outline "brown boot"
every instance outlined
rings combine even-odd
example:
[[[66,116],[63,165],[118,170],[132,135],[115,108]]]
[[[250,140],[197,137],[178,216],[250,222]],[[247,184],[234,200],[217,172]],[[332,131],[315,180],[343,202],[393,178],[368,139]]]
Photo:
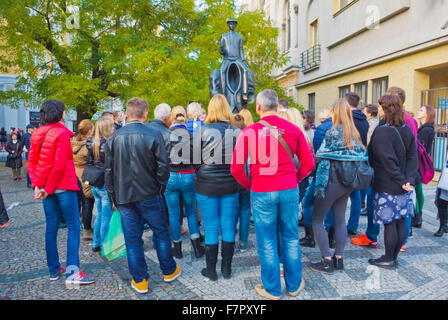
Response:
[[[93,231],[91,230],[83,230],[83,234],[82,239],[86,241],[93,240]]]

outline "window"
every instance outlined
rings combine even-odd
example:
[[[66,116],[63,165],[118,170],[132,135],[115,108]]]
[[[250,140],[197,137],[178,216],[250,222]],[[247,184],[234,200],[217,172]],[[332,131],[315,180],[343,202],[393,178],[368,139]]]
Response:
[[[348,86],[344,86],[339,88],[339,98],[344,98],[346,94],[350,92],[351,88],[349,84]]]
[[[310,26],[310,47],[313,47],[319,44],[319,22],[317,18],[316,20],[311,23]]]
[[[388,86],[388,77],[383,78],[374,80],[373,81],[373,86],[372,103],[377,104],[379,99],[386,93]]]
[[[315,93],[312,93],[308,95],[308,103],[309,111],[313,112],[314,114],[315,112],[315,107],[316,97]]]
[[[355,84],[354,88],[354,92],[358,94],[360,98],[360,103],[359,108],[363,109],[367,104],[368,85],[368,82],[361,82],[363,83],[359,83]]]
[[[284,51],[286,51],[290,49],[291,45],[291,22],[290,9],[290,5],[289,1],[284,2],[283,15],[283,47]]]

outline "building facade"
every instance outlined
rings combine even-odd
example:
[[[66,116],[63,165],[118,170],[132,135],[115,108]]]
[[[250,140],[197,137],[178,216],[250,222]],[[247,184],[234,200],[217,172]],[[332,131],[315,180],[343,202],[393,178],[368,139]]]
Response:
[[[11,128],[26,130],[26,125],[31,124],[36,127],[40,126],[40,106],[36,105],[29,105],[25,103],[20,103],[20,108],[12,108],[9,106],[4,104],[0,104],[0,128],[4,128],[9,133]],[[17,79],[17,75],[9,74],[0,75],[0,90],[5,91],[14,90]],[[66,120],[65,124],[70,130],[74,130],[76,123],[76,112],[69,110],[66,113]]]
[[[377,103],[388,87],[397,86],[407,90],[406,110],[414,113],[424,104],[429,104],[438,109],[438,129],[446,129],[446,110],[448,106],[448,0],[429,1],[413,0],[247,0],[248,10],[262,10],[280,30],[279,47],[291,59],[282,69],[274,71],[279,84],[305,108],[317,113],[321,110],[330,108],[335,99],[342,96],[349,91],[355,91],[361,96],[362,104]]]

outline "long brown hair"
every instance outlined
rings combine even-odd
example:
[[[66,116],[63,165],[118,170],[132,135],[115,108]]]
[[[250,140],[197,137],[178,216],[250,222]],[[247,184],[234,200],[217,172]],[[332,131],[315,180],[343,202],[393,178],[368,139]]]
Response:
[[[379,99],[379,103],[384,112],[384,120],[387,124],[391,126],[400,127],[405,124],[405,118],[402,100],[398,95],[389,94],[384,96]]]
[[[88,136],[89,131],[94,129],[94,125],[92,121],[88,119],[85,119],[80,122],[78,126],[78,133],[75,140],[77,141],[81,141],[86,139]]]
[[[344,141],[343,145],[347,147],[350,151],[354,149],[354,141],[359,145],[364,147],[359,133],[354,123],[351,107],[346,99],[339,99],[335,101],[332,107],[333,113],[333,128],[336,128],[338,126],[342,126]]]
[[[424,105],[426,106],[422,106],[426,109],[426,115],[425,124],[435,124],[436,117],[436,113],[433,107],[428,105]]]
[[[100,157],[100,144],[101,138],[106,139],[112,134],[115,130],[114,122],[111,120],[107,118],[101,118],[96,122],[95,127],[95,131],[93,145],[93,151],[95,159],[99,159]]]

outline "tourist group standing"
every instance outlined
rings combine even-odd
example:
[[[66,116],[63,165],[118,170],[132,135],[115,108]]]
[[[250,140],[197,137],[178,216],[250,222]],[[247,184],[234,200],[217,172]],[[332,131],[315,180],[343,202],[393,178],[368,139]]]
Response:
[[[354,245],[377,247],[380,226],[384,225],[384,255],[367,262],[380,268],[394,269],[399,265],[398,258],[414,228],[421,228],[422,222],[424,172],[420,159],[424,153],[431,154],[434,135],[435,112],[431,106],[423,106],[416,115],[422,127],[404,110],[405,92],[399,88],[391,88],[378,102],[359,110],[360,98],[356,93],[350,93],[319,114],[320,126],[314,126],[314,114],[307,112],[301,113],[270,89],[258,93],[255,110],[261,121],[255,122],[246,108],[234,116],[225,97],[219,93],[210,100],[206,113],[198,102],[190,102],[188,107],[160,104],[154,110],[154,119],[147,123],[149,107],[147,100],[134,98],[126,103],[126,126],[122,112],[104,112],[98,121],[84,120],[79,123],[76,137],[64,126],[65,106],[58,100],[47,100],[41,107],[42,127],[30,130],[20,142],[15,132],[5,147],[8,152],[7,166],[13,169],[14,180],[21,179],[22,152],[27,153],[27,168],[35,200],[42,200],[46,219],[45,241],[50,280],[57,280],[63,274],[69,284],[91,284],[96,281],[80,270],[79,251],[82,224],[82,239],[92,241],[92,250],[101,253],[114,210],[120,213],[132,286],[139,293],[147,293],[149,276],[144,254],[142,236],[145,224],[153,231],[153,242],[165,282],[172,282],[181,275],[181,268],[175,259],[182,259],[182,221],[186,217],[191,245],[195,259],[204,258],[204,268],[200,272],[205,279],[216,282],[220,277],[217,271],[218,257],[221,252],[220,273],[224,279],[232,278],[232,263],[236,248],[243,252],[248,250],[248,238],[252,214],[261,268],[261,284],[255,286],[255,292],[262,297],[278,301],[281,296],[281,276],[285,281],[287,294],[296,298],[305,287],[305,280],[302,275],[301,246],[319,247],[321,259],[310,264],[311,269],[329,274],[344,269],[344,250],[349,236]],[[448,191],[438,189],[436,202],[440,220],[440,228],[435,237],[448,233]],[[60,265],[57,244],[57,234],[61,217],[65,220],[68,229],[66,269]],[[358,235],[359,218],[364,209],[367,215],[368,223],[366,234]],[[2,201],[0,208],[0,227],[8,226],[8,218]],[[299,239],[299,224],[305,226],[305,238]],[[348,223],[345,216],[349,200],[351,205]],[[93,224],[93,209],[96,204],[98,214]],[[301,203],[303,218],[298,217]],[[200,230],[201,224],[205,232],[204,237]],[[414,205],[413,192],[418,200]]]

